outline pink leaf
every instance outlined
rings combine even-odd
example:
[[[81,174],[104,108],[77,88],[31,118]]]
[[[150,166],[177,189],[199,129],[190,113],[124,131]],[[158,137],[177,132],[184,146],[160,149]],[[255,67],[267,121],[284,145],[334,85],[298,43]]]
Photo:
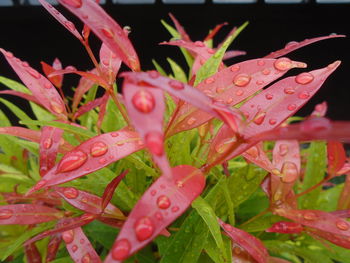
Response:
[[[41,105],[41,103],[32,95],[25,93],[17,91],[11,90],[2,90],[1,92],[0,90],[0,94],[4,94],[17,96],[22,98],[28,101],[31,101],[39,105]]]
[[[349,172],[346,176],[345,182],[343,187],[342,191],[338,200],[337,209],[342,209],[340,210],[347,209],[350,207],[350,179]]]
[[[322,231],[323,230],[311,229],[307,229],[307,233],[314,237],[319,237],[325,239],[338,246],[344,247],[345,248],[350,249],[350,244],[349,237],[347,236],[339,235]]]
[[[87,78],[83,77],[80,80],[78,85],[74,93],[72,107],[74,113],[79,104],[83,96],[88,90],[94,86],[94,82]],[[94,69],[88,72],[97,75],[97,71],[98,70]]]
[[[178,31],[180,35],[183,40],[191,42],[191,40],[189,36],[185,30],[176,18],[171,13],[167,14],[169,15],[175,26],[177,31]]]
[[[113,52],[118,55],[125,64],[129,66],[132,70],[136,71],[140,71],[140,65],[138,57],[127,35],[117,22],[112,19],[98,4],[93,1],[87,0],[80,0],[73,2],[65,0],[57,0],[71,12],[77,16],[84,24],[88,25],[91,29],[109,48]]]
[[[265,230],[267,232],[271,232],[288,234],[299,233],[303,231],[303,228],[301,224],[293,222],[281,221],[274,223],[271,227]]]
[[[123,95],[125,100],[125,104],[133,125],[138,132],[145,143],[146,147],[150,150],[154,160],[165,175],[171,175],[171,169],[164,150],[163,120],[163,116],[165,111],[165,106],[163,92],[161,89],[149,88],[142,86],[138,86],[128,81],[124,81],[123,90]],[[154,72],[157,76],[158,76],[158,72]]]
[[[328,167],[328,172],[329,176],[334,177],[339,170],[344,166],[346,159],[346,155],[344,147],[342,143],[335,141],[329,141],[327,144]]]
[[[267,58],[277,58],[285,55],[300,48],[319,41],[328,39],[332,38],[345,37],[345,35],[328,35],[330,36],[318,37],[314,38],[305,40],[300,42],[293,41],[286,44],[286,45],[283,49],[273,52],[266,56],[264,57]]]
[[[50,170],[28,193],[39,190],[40,189],[70,181],[103,168],[116,161],[137,151],[142,149],[144,146],[140,140],[138,134],[130,130],[128,127],[117,131],[96,136],[84,142],[71,151],[66,154],[57,165]]]
[[[28,63],[22,61],[14,57],[12,53],[6,51],[0,48],[0,52],[2,52],[8,62],[23,82],[41,104],[52,113],[58,117],[62,119],[66,119],[67,114],[64,103],[61,98],[57,91],[54,87],[49,80],[48,80],[34,69],[29,66]]]
[[[104,211],[112,198],[115,190],[123,178],[128,174],[129,170],[125,170],[125,171],[111,181],[106,187],[103,194],[102,198],[102,202],[101,207],[102,211]]]
[[[275,167],[272,164],[265,152],[263,148],[263,144],[262,143],[258,143],[258,144],[250,148],[246,151],[243,154],[244,157],[251,162],[264,169],[272,173],[275,171]]]
[[[112,85],[115,81],[118,72],[120,68],[122,62],[118,56],[114,53],[103,43],[101,47],[99,55],[100,57],[100,66],[102,71],[103,71],[107,78],[109,84]]]
[[[105,95],[101,97],[87,103],[83,105],[78,109],[74,115],[74,119],[76,119],[88,112],[97,107],[101,106],[106,100],[106,95],[108,99],[108,94],[106,93]]]
[[[14,204],[12,205],[8,205],[0,206],[0,225],[7,225],[14,224],[25,225],[36,224],[56,220],[62,217],[61,211],[46,206],[33,204]]]
[[[255,237],[248,233],[223,222],[220,218],[219,220],[218,218],[220,225],[228,236],[232,239],[233,243],[237,244],[247,251],[258,263],[267,263],[268,255],[269,257],[267,250],[261,241]]]
[[[41,257],[40,253],[35,244],[32,243],[32,244],[24,246],[25,253],[26,257],[28,263],[41,263]]]
[[[109,215],[111,215],[115,218],[119,219],[123,219],[125,218],[122,212],[115,206],[108,202],[104,210],[102,207],[102,198],[84,191],[82,191],[72,187],[55,187],[55,191],[67,202],[71,205],[87,213],[98,215],[103,212]]]
[[[223,60],[226,60],[237,57],[238,56],[246,55],[247,53],[246,51],[236,50],[230,50],[226,52],[225,53],[223,57]]]
[[[56,234],[52,236],[51,236],[50,240],[48,244],[47,249],[46,262],[49,262],[54,260],[55,259],[59,249],[60,243],[61,245],[62,239],[61,234]]]
[[[327,103],[328,102],[323,102],[321,103],[316,105],[314,110],[311,115],[312,116],[320,117],[324,117],[326,114],[328,108]]]
[[[52,76],[54,77],[49,77],[50,74],[58,70],[62,70],[62,66],[57,58],[56,58],[54,63],[55,67],[57,68],[54,68],[54,66],[51,66],[46,63],[42,61],[41,63],[43,71],[48,78],[56,87],[60,89],[62,86],[63,77],[62,75]]]
[[[39,1],[48,12],[60,23],[69,31],[76,37],[81,41],[83,41],[82,37],[78,31],[77,30],[75,26],[72,22],[68,20],[57,10],[50,4],[48,3],[44,0],[39,0]]]
[[[149,243],[163,230],[185,211],[191,203],[202,191],[205,185],[205,178],[199,170],[193,167],[184,165],[173,168],[173,178],[162,176],[147,190],[135,206],[120,232],[110,252],[105,261],[106,263],[115,262],[119,262],[125,259]]]
[[[40,158],[40,175],[43,177],[47,172],[49,170],[55,165],[55,163],[58,151],[63,132],[60,128],[48,127],[43,127],[42,129],[39,148]]]
[[[89,240],[84,233],[80,227],[77,228],[73,229],[62,233],[62,238],[66,244],[66,247],[70,255],[74,262],[79,262],[86,263],[84,262],[98,263],[102,262]]]
[[[210,33],[205,37],[204,41],[207,41],[213,39],[214,37],[223,26],[228,25],[228,24],[229,23],[226,22],[216,25],[214,29],[210,31]]]

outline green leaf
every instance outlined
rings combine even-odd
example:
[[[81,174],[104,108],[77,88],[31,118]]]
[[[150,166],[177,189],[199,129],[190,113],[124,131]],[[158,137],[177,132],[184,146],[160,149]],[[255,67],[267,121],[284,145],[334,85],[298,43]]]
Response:
[[[198,213],[207,225],[215,241],[217,246],[221,252],[222,256],[224,257],[224,261],[226,261],[225,249],[221,233],[221,229],[217,219],[217,217],[213,209],[205,200],[200,197],[198,197],[192,204],[192,206]]]
[[[208,59],[205,63],[197,72],[196,80],[195,81],[194,86],[196,86],[205,79],[211,76],[216,73],[227,49],[234,40],[243,30],[248,24],[248,22],[246,22],[238,28],[230,37],[226,39],[222,46],[218,49],[214,55]]]
[[[28,94],[31,94],[30,90],[22,84],[16,81],[0,76],[0,83],[13,90],[21,92]]]
[[[155,59],[152,59],[152,62],[156,70],[163,76],[167,76],[167,73],[165,71]]]
[[[169,58],[167,58],[167,60],[169,64],[170,65],[174,75],[175,79],[176,79],[184,83],[187,83],[187,78],[185,73],[182,69],[176,62]]]
[[[113,100],[109,99],[107,105],[106,113],[104,117],[104,120],[102,124],[102,130],[105,132],[110,132],[118,130],[126,126],[126,123],[121,114],[119,110]]]
[[[300,188],[300,193],[315,185],[324,179],[326,171],[327,163],[327,158],[326,143],[323,141],[312,141],[306,153],[308,157],[303,181]],[[319,195],[322,190],[322,185],[309,193],[302,196],[298,199],[300,205],[302,209],[318,209],[317,202]]]
[[[84,231],[88,236],[90,238],[95,241],[99,242],[103,247],[109,250],[112,246],[115,240],[117,233],[119,232],[118,229],[112,227],[104,224],[98,221],[94,221],[83,227]]]
[[[214,262],[217,263],[233,262],[232,259],[232,244],[230,239],[226,237],[227,238],[224,237],[225,254],[227,259],[226,261],[223,261],[223,258],[221,252],[216,248],[215,241],[212,236],[209,236],[206,243],[204,247],[205,249],[205,251]],[[202,261],[198,261],[200,262],[202,263]]]
[[[235,225],[234,207],[234,205],[232,201],[229,189],[227,184],[227,180],[224,180],[223,184],[222,185],[222,190],[225,201],[227,208],[227,212],[226,212],[228,216],[229,222],[231,225]]]
[[[29,103],[36,118],[36,119],[44,121],[51,121],[56,119],[56,117],[48,111],[40,106],[32,102],[29,102]]]
[[[339,184],[335,186],[326,190],[321,191],[317,201],[317,209],[324,211],[329,212],[337,210],[337,203],[339,199],[342,189],[343,191],[344,184]]]
[[[0,127],[7,126],[11,126],[11,123],[7,117],[1,109],[0,112]]]

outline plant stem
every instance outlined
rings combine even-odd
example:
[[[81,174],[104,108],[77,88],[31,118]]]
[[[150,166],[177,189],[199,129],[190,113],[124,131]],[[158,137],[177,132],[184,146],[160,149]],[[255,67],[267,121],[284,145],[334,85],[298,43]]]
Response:
[[[303,195],[307,194],[312,191],[314,190],[323,184],[330,179],[327,177],[325,178],[315,185],[314,185],[311,187],[300,193],[295,196],[297,198],[301,197]]]
[[[269,209],[268,209],[266,210],[265,210],[256,215],[245,222],[238,227],[240,227],[245,225],[257,219],[258,218],[262,217],[263,216],[269,212]]]
[[[128,116],[125,110],[115,94],[112,88],[109,88],[108,91],[109,93],[116,105],[122,115],[124,119],[128,126],[130,124],[129,121]]]

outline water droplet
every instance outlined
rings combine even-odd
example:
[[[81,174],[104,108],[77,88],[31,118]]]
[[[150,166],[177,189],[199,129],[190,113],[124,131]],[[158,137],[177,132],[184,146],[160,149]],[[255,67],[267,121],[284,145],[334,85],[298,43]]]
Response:
[[[273,98],[273,94],[267,93],[265,96],[266,99],[268,100],[272,100]]]
[[[159,156],[163,155],[164,150],[163,149],[163,134],[160,134],[162,133],[156,131],[152,131],[152,132],[147,133],[145,137],[145,142],[151,153],[156,155]]]
[[[268,69],[264,69],[262,72],[263,75],[269,75],[271,71]]]
[[[64,22],[65,26],[69,29],[67,30],[73,31],[77,30],[76,29],[74,24],[70,21],[66,21]]]
[[[263,85],[264,83],[264,81],[262,80],[257,80],[256,83],[258,85]]]
[[[290,95],[295,93],[295,89],[292,87],[287,87],[285,88],[284,89],[284,93]]]
[[[90,152],[93,157],[98,157],[103,155],[107,153],[108,149],[108,146],[103,142],[96,142],[94,143],[93,143],[90,149]]]
[[[261,125],[264,121],[266,114],[265,112],[258,112],[254,118],[253,122],[258,125]]]
[[[257,63],[258,66],[264,66],[265,65],[265,61],[263,60],[258,60]]]
[[[175,80],[170,80],[168,84],[172,87],[171,88],[175,89],[176,90],[183,90],[184,88],[184,84],[182,82]]]
[[[230,69],[232,72],[236,72],[240,70],[240,66],[236,65],[233,65],[233,67],[232,65]]]
[[[295,163],[289,162],[288,161],[284,163],[282,167],[282,175],[283,173],[282,179],[281,177],[282,182],[286,183],[290,183],[294,182],[297,178],[299,173],[298,172],[297,165],[296,167]]]
[[[98,162],[102,165],[103,165],[107,163],[107,159],[103,158],[101,158],[101,160],[100,158]]]
[[[118,132],[112,132],[111,135],[113,137],[118,137],[119,136]]]
[[[205,45],[203,42],[199,41],[195,41],[194,44],[195,46],[200,47],[204,47]]]
[[[288,153],[289,149],[288,145],[286,144],[280,144],[279,147],[279,155],[284,156]]]
[[[79,243],[80,241],[80,244],[84,244],[85,242],[85,240],[84,239],[80,239]]]
[[[273,125],[277,123],[277,120],[273,118],[269,119],[269,124],[272,125]]]
[[[233,102],[233,98],[228,98],[226,101],[227,104],[231,104]]]
[[[55,113],[60,114],[64,111],[64,107],[61,103],[54,100],[53,100],[49,103],[51,104],[51,108]]]
[[[317,215],[315,213],[311,212],[306,212],[305,214],[304,212],[303,218],[306,220],[311,220],[309,221],[315,220],[317,219]]]
[[[182,188],[184,186],[184,182],[182,180],[178,180],[174,183],[176,184],[178,188]]]
[[[69,230],[62,233],[62,239],[66,242],[64,243],[69,244],[73,242],[74,238],[74,234],[73,230]]]
[[[191,117],[187,120],[187,124],[189,125],[193,125],[197,120],[196,118],[192,117]]]
[[[212,77],[210,77],[205,80],[205,84],[211,84],[215,82],[215,79]]]
[[[156,212],[155,215],[156,219],[161,221],[162,219],[163,221],[163,216],[160,212]]]
[[[69,199],[74,199],[78,197],[79,193],[80,192],[76,189],[72,187],[68,188],[66,188],[63,192],[64,196]]]
[[[310,96],[309,92],[306,91],[302,91],[304,92],[299,93],[298,98],[303,99],[308,99]]]
[[[72,7],[79,8],[82,6],[82,0],[62,0],[63,2],[64,3]]]
[[[153,235],[154,231],[154,226],[150,218],[148,217],[143,217],[139,219],[138,219],[134,227],[136,236],[139,241],[143,241],[149,238]]]
[[[60,173],[67,172],[77,169],[83,165],[87,160],[87,154],[84,152],[80,150],[77,150],[70,152],[65,155],[60,162],[57,169],[56,173]]]
[[[293,111],[297,108],[296,104],[289,104],[287,107],[287,108],[289,111]]]
[[[238,89],[235,93],[236,96],[242,96],[244,93],[244,91],[240,89]]]
[[[130,242],[126,239],[120,239],[122,240],[118,240],[112,250],[112,258],[116,260],[123,260],[127,258],[128,257],[131,246]]]
[[[349,229],[349,224],[346,222],[342,220],[340,220],[336,222],[336,227],[341,230],[345,231]]]
[[[0,220],[3,219],[8,219],[12,217],[13,215],[13,211],[8,209],[1,209],[0,212]]]
[[[252,147],[245,152],[248,154],[253,158],[257,158],[259,155],[259,149],[255,146]]]
[[[171,211],[175,213],[175,212],[179,211],[179,207],[177,206],[175,206],[171,208]]]
[[[240,87],[244,87],[248,85],[251,79],[251,77],[249,75],[245,74],[239,74],[234,77],[233,82],[236,86]]]
[[[167,187],[163,184],[161,184],[160,187],[161,189],[165,189]]]
[[[241,249],[237,246],[236,245],[233,249],[234,254],[238,255],[242,252]]]
[[[47,181],[48,180],[43,180],[39,181],[34,187],[34,190],[38,190],[41,189],[45,184],[46,186]]]
[[[43,147],[46,149],[49,149],[52,145],[53,142],[51,138],[46,138],[48,139],[45,139],[43,143]]]
[[[299,43],[295,41],[290,41],[292,42],[288,42],[285,46],[285,49],[290,49],[296,47]]]
[[[215,50],[211,48],[208,48],[207,51],[209,54],[214,54],[215,52]]]
[[[102,28],[101,31],[105,37],[112,39],[114,38],[114,32],[109,28]]]
[[[36,71],[36,70],[32,68],[28,68],[26,71],[33,77],[37,79],[39,79],[41,77],[40,73]]]
[[[132,99],[132,102],[134,106],[139,112],[146,113],[152,112],[155,106],[155,100],[153,96],[149,91],[142,89],[141,89],[135,93]]]
[[[8,51],[6,51],[5,54],[6,57],[11,59],[12,58],[14,57],[13,53]]]
[[[285,71],[288,70],[292,68],[292,61],[288,58],[283,57],[278,59],[274,62],[274,66],[277,70],[281,71]]]
[[[25,61],[23,61],[22,64],[23,67],[29,67],[29,64]]]
[[[52,88],[52,84],[49,82],[45,82],[44,84],[44,88],[47,89],[51,89]]]
[[[314,77],[311,73],[305,72],[300,74],[295,77],[295,81],[300,84],[305,85],[313,81]]]
[[[157,192],[157,190],[153,190],[149,193],[153,196],[155,196]]]
[[[233,227],[229,224],[223,224],[223,226],[226,231],[231,232],[233,229]]]
[[[72,251],[75,252],[78,250],[78,246],[77,245],[73,245],[72,247]]]
[[[160,75],[157,71],[153,70],[148,72],[148,76],[153,79],[155,79],[159,77]]]
[[[167,196],[163,195],[159,196],[157,199],[157,203],[158,207],[162,209],[165,209],[169,208],[170,204],[171,206],[171,202],[170,200]]]
[[[87,254],[85,254],[81,261],[81,263],[90,263],[91,262],[91,258],[88,252]]]

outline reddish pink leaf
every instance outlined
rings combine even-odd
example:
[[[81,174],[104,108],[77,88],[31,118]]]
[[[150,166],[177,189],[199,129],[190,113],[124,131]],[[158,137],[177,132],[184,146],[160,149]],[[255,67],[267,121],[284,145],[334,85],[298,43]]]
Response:
[[[194,199],[200,195],[205,185],[205,178],[199,170],[193,167],[184,165],[173,168],[173,179],[166,176],[161,176],[144,194],[135,206],[120,232],[110,252],[105,261],[106,263],[115,262],[119,262],[125,259],[149,243],[163,230],[185,211]]]
[[[320,237],[321,238],[325,239],[337,245],[345,248],[350,249],[350,241],[348,236],[339,235],[322,231],[323,230],[311,229],[307,229],[307,233],[316,238]]]
[[[80,262],[84,263],[89,262],[94,263],[98,263],[102,262],[89,240],[84,233],[80,227],[73,229],[62,233],[62,238],[65,242],[66,243],[66,247],[70,255],[74,262]]]
[[[116,161],[137,151],[142,149],[144,146],[140,140],[138,134],[132,131],[127,127],[118,131],[117,131],[96,136],[84,142],[71,151],[66,154],[57,165],[50,170],[28,193],[59,184],[70,181],[103,168]]]
[[[145,143],[146,146],[152,154],[154,160],[165,175],[171,175],[171,169],[167,158],[164,149],[163,120],[163,116],[165,111],[165,107],[163,91],[161,89],[151,88],[136,85],[127,81],[124,81],[123,90],[123,94],[125,101],[125,105],[133,125],[138,132]],[[153,72],[158,76],[159,72]]]
[[[350,177],[347,173],[345,181],[344,186],[341,193],[339,198],[338,201],[337,209],[341,209],[341,210],[345,209],[349,209],[350,207]]]
[[[228,25],[228,24],[229,23],[226,22],[216,25],[214,29],[210,31],[210,33],[205,37],[204,41],[207,41],[213,39],[214,37],[223,26]]]
[[[80,80],[78,85],[74,93],[72,106],[73,112],[75,112],[83,96],[88,90],[94,86],[94,82],[87,78],[82,77]],[[94,69],[88,72],[97,75],[97,71],[98,70]]]
[[[326,114],[328,108],[327,103],[328,102],[323,102],[321,103],[316,105],[314,110],[311,115],[312,116],[320,117],[324,117]]]
[[[17,58],[15,58],[13,54],[4,50],[0,47],[0,52],[2,52],[8,62],[17,74],[22,81],[28,88],[40,103],[53,114],[62,119],[66,119],[67,114],[64,103],[61,98],[57,91],[54,87],[49,80],[48,80],[34,69],[29,66],[28,63],[22,61]]]
[[[265,230],[267,232],[271,232],[288,234],[299,233],[303,231],[303,228],[301,224],[293,222],[281,221],[274,223],[271,227]]]
[[[191,40],[189,36],[185,30],[176,18],[170,13],[168,13],[168,14],[173,22],[177,31],[178,31],[180,35],[183,40],[191,42]]]
[[[328,39],[332,38],[345,37],[345,35],[330,35],[328,36],[320,37],[309,39],[305,39],[304,41],[298,42],[294,41],[287,43],[285,47],[283,49],[273,52],[266,56],[264,57],[267,58],[277,58],[285,55],[300,48],[319,41]]]
[[[263,148],[263,144],[262,143],[258,143],[258,144],[250,148],[246,151],[243,154],[244,157],[251,162],[264,169],[270,172],[271,173],[275,172],[275,168],[272,164],[265,152]]]
[[[52,261],[56,259],[56,256],[58,252],[59,247],[62,241],[62,239],[61,234],[56,234],[52,236],[51,235],[50,241],[49,241],[47,249],[46,262],[48,262]]]
[[[31,101],[39,105],[41,105],[41,103],[33,96],[29,94],[17,91],[11,90],[2,90],[1,92],[0,90],[0,94],[4,94],[17,96],[22,98],[28,101]]]
[[[237,244],[244,249],[259,263],[267,263],[268,255],[269,257],[267,250],[261,241],[252,235],[244,231],[225,223],[220,219],[218,219],[220,224],[220,225],[228,236],[232,239],[233,243]]]
[[[101,216],[97,218],[97,220],[106,224],[115,228],[121,228],[123,225],[124,223],[125,222],[114,218],[103,217]]]
[[[39,1],[48,12],[60,23],[69,31],[76,37],[81,41],[83,41],[82,37],[78,31],[77,30],[75,26],[72,22],[68,20],[57,10],[50,4],[48,3],[44,0],[39,0]]]
[[[43,127],[42,126],[42,131],[41,133],[39,153],[40,153],[40,175],[43,177],[55,164],[56,159],[59,147],[63,132],[61,129],[47,126]]]
[[[28,240],[23,244],[27,245],[33,243],[46,237],[56,235],[61,233],[67,231],[80,227],[89,223],[93,221],[97,218],[97,215],[88,214],[84,214],[79,217],[71,218],[63,218],[59,220],[54,229],[48,230],[43,232],[32,238]]]
[[[1,194],[4,198],[8,204],[28,203],[32,203],[43,204],[49,206],[61,206],[62,204],[61,200],[59,200],[56,196],[49,192],[45,192],[35,193],[27,196],[13,192],[11,193],[1,193]],[[1,170],[0,173],[1,175]]]
[[[98,115],[98,119],[96,124],[98,131],[100,131],[104,118],[106,112],[108,100],[109,100],[109,95],[106,91],[105,94],[102,98],[103,98],[102,104],[101,102],[100,110]]]
[[[0,134],[5,134],[15,136],[32,141],[38,143],[40,143],[41,133],[40,131],[36,131],[29,129],[20,127],[16,127],[15,126],[11,127],[0,127]],[[63,140],[60,140],[60,143],[59,152],[64,154],[65,153],[71,150],[74,147],[67,142]]]
[[[246,55],[247,53],[246,51],[236,50],[230,50],[226,52],[223,57],[223,60],[227,60],[238,56]]]
[[[36,224],[49,221],[56,220],[62,217],[62,212],[53,208],[41,205],[29,204],[14,204],[12,205],[8,205],[0,206],[0,225],[5,225],[16,224],[25,225]]]
[[[344,147],[342,143],[335,141],[329,141],[327,144],[328,167],[328,176],[332,177],[336,176],[336,173],[344,166],[346,159],[346,155]]]
[[[59,60],[56,58],[54,62],[53,66],[48,65],[48,64],[42,61],[41,63],[43,71],[48,78],[56,87],[60,89],[62,87],[63,77],[62,75],[52,76],[54,77],[49,77],[50,74],[58,70],[62,70],[62,66]]]
[[[107,93],[105,95],[101,97],[87,103],[82,106],[78,109],[74,115],[74,119],[76,119],[88,112],[95,108],[101,106],[106,100],[106,96],[107,98],[109,97]]]
[[[98,215],[103,212],[114,217],[118,219],[123,219],[125,218],[122,212],[115,206],[108,202],[106,207],[103,211],[102,206],[102,198],[84,191],[78,190],[72,187],[55,187],[55,191],[67,202],[73,206],[87,213]]]
[[[332,214],[338,217],[346,218],[350,218],[350,210],[346,209],[347,210],[339,210],[331,212],[331,214]]]
[[[323,211],[315,210],[306,210],[284,209],[276,209],[275,212],[279,215],[287,218],[305,226],[311,227],[322,231],[345,236],[350,237],[350,227],[349,223],[345,220],[332,214]]]
[[[106,75],[107,81],[112,86],[115,81],[116,77],[121,65],[121,59],[114,53],[104,44],[102,44],[99,55],[100,57],[100,65],[101,69],[104,73]]]
[[[36,246],[32,242],[32,244],[24,246],[25,253],[26,257],[28,263],[40,263],[42,262],[40,253]]]
[[[117,22],[112,19],[98,4],[93,1],[83,0],[76,1],[77,4],[73,4],[69,1],[63,0],[57,0],[61,4],[74,14],[82,21],[91,28],[91,29],[109,48],[113,52],[118,55],[125,64],[129,66],[132,70],[136,71],[140,71],[140,65],[138,57],[127,35]]]
[[[102,211],[104,211],[112,198],[115,190],[123,178],[128,174],[129,170],[125,170],[125,171],[111,181],[106,187],[103,194],[102,198],[101,207]]]

